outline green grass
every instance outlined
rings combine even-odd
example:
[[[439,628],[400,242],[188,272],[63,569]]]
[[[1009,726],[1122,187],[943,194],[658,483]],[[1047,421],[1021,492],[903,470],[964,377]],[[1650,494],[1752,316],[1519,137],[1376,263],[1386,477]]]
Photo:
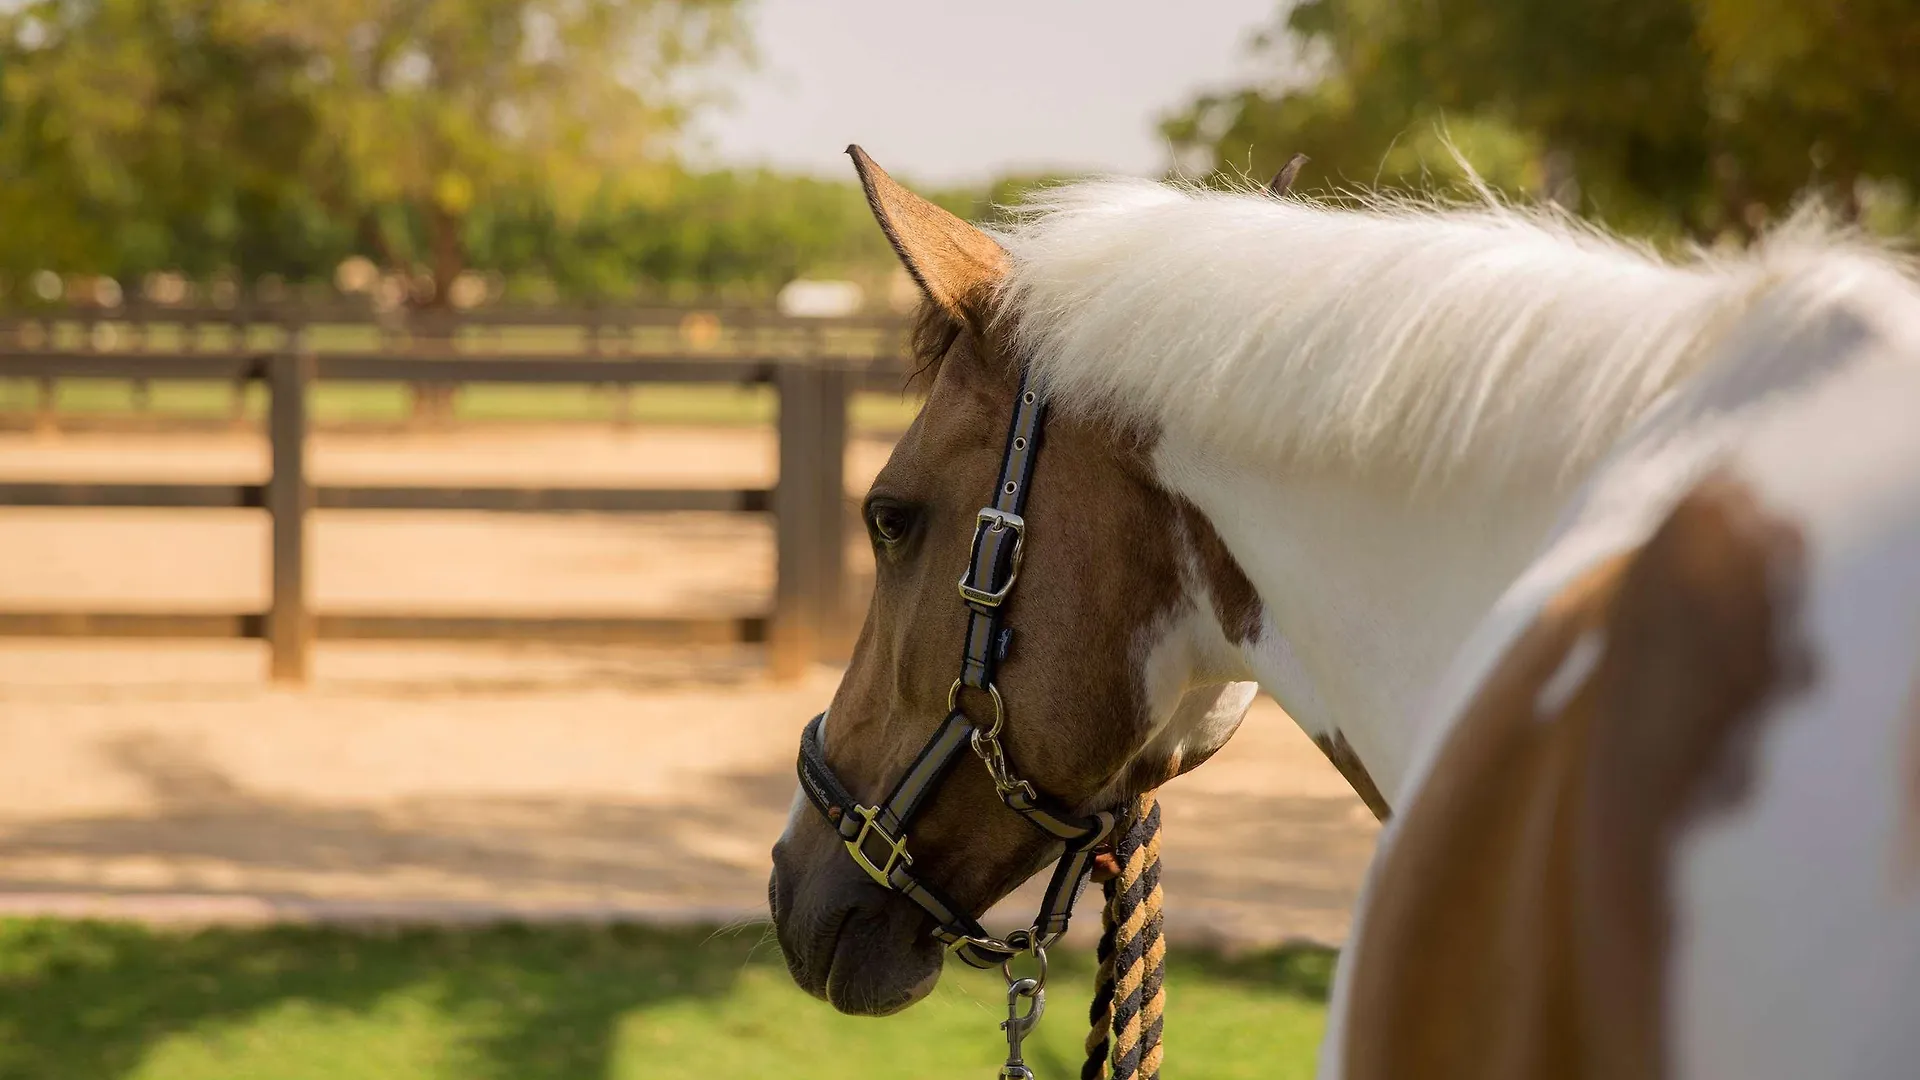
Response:
[[[623,927],[507,927],[376,932],[303,927],[167,932],[118,923],[0,919],[0,1078],[12,1080],[308,1080],[369,1077],[384,1080],[670,1080],[989,1077],[1002,1060],[1004,1000],[998,975],[952,966],[932,998],[893,1018],[845,1017],[798,992],[757,929],[729,935]],[[1175,948],[1169,966],[1165,1077],[1276,1080],[1310,1076],[1333,956],[1318,949],[1291,949],[1235,959]],[[1076,1077],[1091,973],[1088,958],[1065,951],[1055,959],[1048,1014],[1029,1046],[1028,1061],[1044,1080]]]
[[[470,421],[611,422],[617,409],[615,395],[604,389],[575,385],[479,385],[462,388],[456,403],[456,419]],[[629,415],[635,423],[716,426],[762,425],[773,421],[777,402],[770,388],[684,385],[643,385],[632,391]],[[312,414],[318,423],[397,423],[409,416],[410,392],[403,384],[321,383],[313,391]],[[151,384],[147,408],[152,415],[204,420],[230,417],[233,390],[228,384],[203,381],[157,381]],[[55,408],[64,416],[130,415],[136,406],[132,384],[124,380],[76,379],[59,381]],[[898,393],[858,393],[851,403],[851,422],[857,430],[903,431],[919,406],[918,398]],[[38,390],[32,380],[0,378],[0,414],[25,415],[37,408]],[[267,400],[263,386],[247,389],[247,413],[255,418],[264,415]]]

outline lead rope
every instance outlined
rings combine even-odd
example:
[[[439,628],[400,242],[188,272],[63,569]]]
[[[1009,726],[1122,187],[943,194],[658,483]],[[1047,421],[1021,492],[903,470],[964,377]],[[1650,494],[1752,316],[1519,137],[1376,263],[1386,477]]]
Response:
[[[1102,931],[1097,949],[1099,965],[1089,1017],[1091,1028],[1085,1044],[1086,1059],[1081,1072],[1082,1080],[1157,1080],[1161,1065],[1166,947],[1162,932],[1162,901],[1159,855],[1161,817],[1155,792],[1149,791],[1137,797],[1128,815],[1131,823],[1115,847],[1118,873],[1103,884],[1104,897]]]

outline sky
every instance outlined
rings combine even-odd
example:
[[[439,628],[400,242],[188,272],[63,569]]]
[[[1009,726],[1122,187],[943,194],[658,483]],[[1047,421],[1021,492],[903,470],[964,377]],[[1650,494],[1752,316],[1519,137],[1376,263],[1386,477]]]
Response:
[[[1171,155],[1156,131],[1156,119],[1205,89],[1244,83],[1259,73],[1246,52],[1249,35],[1278,12],[1279,0],[967,0],[966,4],[921,0],[753,0],[751,19],[759,56],[758,69],[728,81],[736,102],[696,129],[695,159],[732,165],[762,164],[828,176],[847,175],[844,147],[857,141],[889,171],[921,183],[971,183],[1011,173],[1054,169],[1152,174],[1167,167]]]

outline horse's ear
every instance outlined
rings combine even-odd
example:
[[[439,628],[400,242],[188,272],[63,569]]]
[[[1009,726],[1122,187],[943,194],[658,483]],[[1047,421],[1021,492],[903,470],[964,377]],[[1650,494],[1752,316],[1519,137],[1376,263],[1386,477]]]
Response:
[[[1007,254],[985,233],[952,214],[906,189],[879,167],[858,145],[848,147],[874,216],[911,275],[934,303],[952,316],[980,326],[986,319],[993,289],[1007,271]]]
[[[1310,159],[1304,153],[1295,153],[1276,175],[1267,188],[1267,193],[1277,198],[1287,196],[1300,170]]]

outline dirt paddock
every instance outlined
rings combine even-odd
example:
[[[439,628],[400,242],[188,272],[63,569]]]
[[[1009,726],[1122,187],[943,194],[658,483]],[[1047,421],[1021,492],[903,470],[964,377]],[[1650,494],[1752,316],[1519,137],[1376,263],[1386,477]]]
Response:
[[[314,680],[298,692],[268,685],[258,643],[0,641],[0,913],[38,911],[164,919],[606,917],[713,922],[763,912],[767,851],[793,799],[792,749],[800,725],[829,695],[838,672],[822,665],[796,686],[769,684],[755,648],[647,649],[529,644],[474,646],[327,644],[316,649]],[[772,531],[758,518],[692,514],[641,517],[327,512],[314,517],[311,577],[318,609],[568,614],[743,613],[764,608],[772,587]],[[1376,827],[1334,771],[1271,702],[1262,701],[1227,751],[1164,793],[1170,932],[1233,944],[1340,939]],[[266,520],[254,511],[0,510],[0,608],[231,609],[265,604]],[[775,466],[771,434],[755,430],[493,428],[421,436],[319,434],[311,454],[316,482],[744,486],[770,483]],[[258,480],[267,469],[263,439],[248,435],[0,435],[0,480]],[[849,450],[848,485],[862,489],[886,455],[886,441],[868,438]]]

